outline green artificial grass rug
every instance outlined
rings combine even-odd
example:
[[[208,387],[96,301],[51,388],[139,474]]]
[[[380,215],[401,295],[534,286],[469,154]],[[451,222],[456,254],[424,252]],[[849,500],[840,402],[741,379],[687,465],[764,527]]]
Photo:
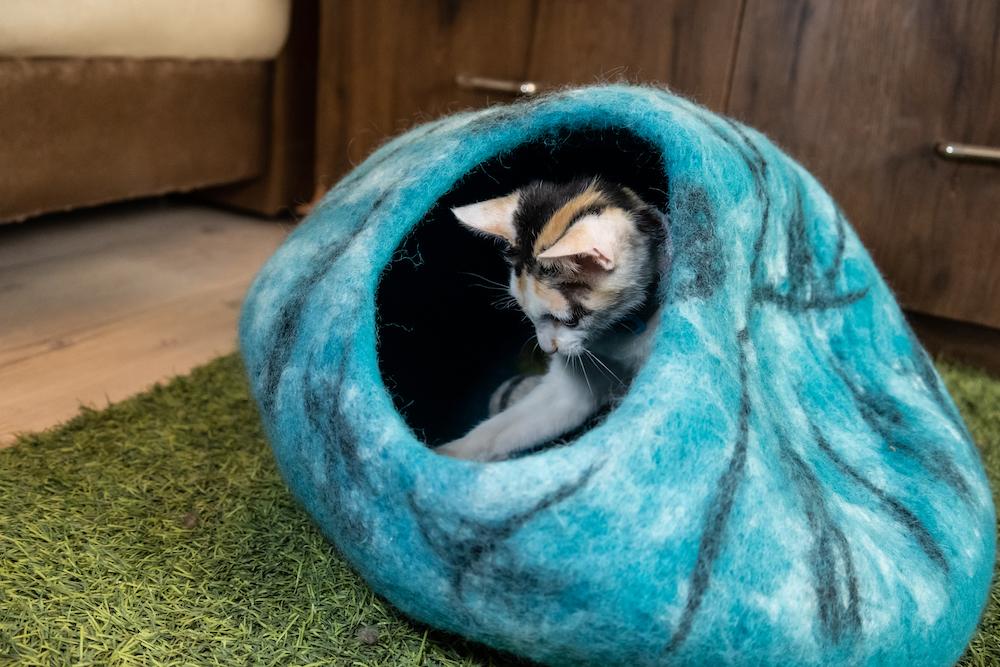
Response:
[[[143,395],[99,411],[87,410],[59,430],[23,437],[15,447],[0,452],[0,664],[47,665],[161,664],[372,665],[518,665],[516,659],[408,622],[372,593],[336,554],[293,501],[280,480],[250,399],[239,360],[230,355]],[[939,366],[981,449],[994,490],[1000,480],[1000,378],[945,362]],[[994,586],[987,613],[961,665],[1000,665],[1000,590]]]

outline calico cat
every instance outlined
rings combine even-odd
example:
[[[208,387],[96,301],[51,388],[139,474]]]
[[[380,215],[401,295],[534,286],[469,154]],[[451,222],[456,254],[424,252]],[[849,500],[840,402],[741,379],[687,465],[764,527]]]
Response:
[[[667,257],[668,235],[665,216],[628,188],[591,178],[560,184],[536,181],[505,196],[452,209],[459,222],[474,231],[499,240],[510,268],[509,291],[534,326],[538,345],[550,358],[547,373],[519,401],[475,427],[466,436],[436,448],[437,452],[455,457],[479,460],[498,460],[554,439],[584,424],[589,418],[621,396],[648,355],[659,310],[658,290]]]

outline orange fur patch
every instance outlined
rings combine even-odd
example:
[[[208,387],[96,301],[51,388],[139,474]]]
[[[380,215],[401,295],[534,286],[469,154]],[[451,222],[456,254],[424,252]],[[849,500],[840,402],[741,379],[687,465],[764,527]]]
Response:
[[[569,303],[562,293],[556,289],[552,288],[537,280],[533,280],[532,288],[536,297],[550,312],[557,313],[565,313],[569,308]]]
[[[580,211],[603,201],[603,194],[595,188],[596,183],[591,183],[583,192],[568,201],[554,213],[541,230],[534,244],[533,251],[536,256],[556,243],[566,231],[574,217]]]
[[[615,301],[616,293],[614,289],[603,289],[596,287],[586,292],[581,302],[582,305],[592,311],[599,311],[609,307]]]

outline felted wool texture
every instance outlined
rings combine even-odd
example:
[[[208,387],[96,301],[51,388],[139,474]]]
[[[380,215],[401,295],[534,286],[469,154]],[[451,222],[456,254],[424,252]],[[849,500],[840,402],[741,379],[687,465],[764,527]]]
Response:
[[[293,493],[372,588],[414,619],[553,665],[663,664],[948,665],[958,659],[984,606],[994,555],[994,508],[976,449],[955,407],[881,277],[836,205],[810,175],[760,134],[660,89],[607,86],[564,91],[521,104],[453,115],[416,128],[382,147],[336,186],[263,268],[247,296],[240,327],[241,349],[279,467]],[[376,296],[380,276],[407,234],[444,194],[480,163],[558,130],[625,128],[661,149],[672,242],[656,344],[626,396],[604,421],[568,445],[512,460],[485,464],[438,456],[418,440],[395,408],[378,368]]]

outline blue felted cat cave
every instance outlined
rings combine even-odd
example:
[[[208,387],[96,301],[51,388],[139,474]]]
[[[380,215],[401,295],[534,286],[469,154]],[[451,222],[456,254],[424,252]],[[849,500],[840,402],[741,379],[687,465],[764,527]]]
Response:
[[[260,272],[246,300],[239,333],[248,372],[282,474],[297,498],[373,589],[414,619],[550,665],[627,665],[948,665],[959,659],[987,596],[994,556],[994,509],[976,448],[930,361],[912,334],[887,286],[834,202],[810,175],[758,133],[660,89],[609,86],[565,91],[514,105],[454,115],[420,126],[385,145],[334,187]],[[485,416],[490,392],[524,363],[520,350],[530,335],[516,312],[494,309],[488,281],[506,282],[505,270],[492,245],[463,231],[448,214],[448,207],[504,194],[529,181],[594,174],[630,186],[669,215],[670,256],[655,350],[621,402],[592,428],[559,446],[498,463],[475,463],[439,456],[428,446],[454,438]]]

